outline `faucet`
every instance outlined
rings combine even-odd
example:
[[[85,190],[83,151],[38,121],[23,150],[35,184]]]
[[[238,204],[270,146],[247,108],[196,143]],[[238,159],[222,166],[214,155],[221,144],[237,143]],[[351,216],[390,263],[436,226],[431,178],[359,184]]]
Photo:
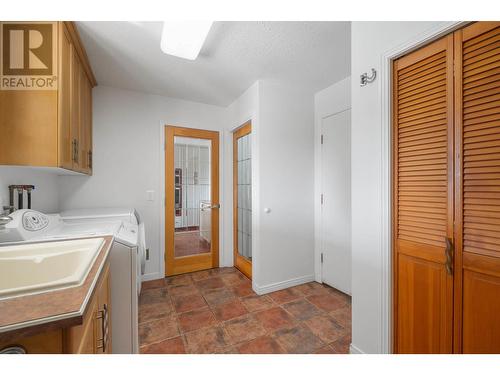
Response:
[[[14,219],[13,218],[9,216],[8,210],[9,212],[11,208],[11,206],[4,206],[1,212],[0,213],[0,227],[4,226]]]

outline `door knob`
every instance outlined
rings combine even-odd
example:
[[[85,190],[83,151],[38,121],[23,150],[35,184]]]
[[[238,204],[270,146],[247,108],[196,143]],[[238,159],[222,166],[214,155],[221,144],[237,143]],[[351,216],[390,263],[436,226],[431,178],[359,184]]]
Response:
[[[220,208],[220,204],[214,204],[206,203],[202,203],[201,206],[201,210],[204,211],[210,209],[218,209]]]

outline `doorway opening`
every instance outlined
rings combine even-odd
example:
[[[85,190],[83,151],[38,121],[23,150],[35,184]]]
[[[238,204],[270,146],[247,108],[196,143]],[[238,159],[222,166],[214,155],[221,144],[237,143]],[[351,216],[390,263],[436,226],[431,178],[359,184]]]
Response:
[[[165,263],[165,276],[170,276],[217,267],[219,262],[219,132],[171,126],[165,126]]]

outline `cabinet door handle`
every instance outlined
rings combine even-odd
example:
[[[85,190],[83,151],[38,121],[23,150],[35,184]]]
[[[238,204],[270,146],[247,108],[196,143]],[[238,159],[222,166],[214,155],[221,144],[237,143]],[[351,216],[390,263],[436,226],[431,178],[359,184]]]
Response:
[[[76,139],[73,139],[72,144],[72,161],[76,163],[77,159],[76,157],[77,153],[76,155],[77,150]]]
[[[109,327],[108,310],[107,304],[103,304],[103,310],[99,310],[97,314],[97,319],[101,319],[101,328],[102,338],[98,339],[97,349],[102,349],[103,354],[106,350],[108,342],[109,331]]]
[[[88,168],[91,169],[92,169],[92,162],[93,162],[92,158],[93,154],[92,156],[92,151],[88,151]]]
[[[453,275],[453,258],[454,248],[451,239],[447,238],[446,239],[446,248],[445,252],[446,258],[446,265],[445,263],[446,270],[449,275]]]
[[[79,157],[79,141],[77,140],[75,140],[76,148],[75,161],[78,165]]]

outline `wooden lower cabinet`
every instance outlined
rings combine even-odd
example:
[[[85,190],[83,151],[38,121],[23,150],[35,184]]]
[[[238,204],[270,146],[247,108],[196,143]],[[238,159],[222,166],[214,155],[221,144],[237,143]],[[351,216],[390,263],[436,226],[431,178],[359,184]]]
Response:
[[[63,329],[57,329],[26,337],[16,340],[4,340],[0,339],[0,351],[8,347],[19,346],[25,349],[28,354],[60,354],[64,353],[73,354],[112,354],[111,329],[111,306],[110,275],[109,260],[105,265],[83,318],[83,324]]]

